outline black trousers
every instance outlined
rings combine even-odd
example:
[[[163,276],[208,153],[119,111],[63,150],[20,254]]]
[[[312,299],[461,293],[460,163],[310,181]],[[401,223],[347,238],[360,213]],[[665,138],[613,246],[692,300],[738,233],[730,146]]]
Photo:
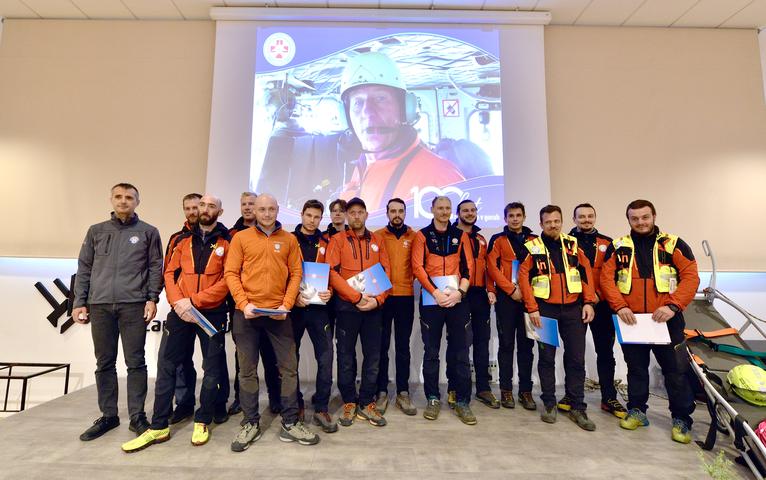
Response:
[[[629,400],[627,405],[628,409],[638,409],[646,413],[649,394],[649,375],[650,353],[653,353],[662,370],[665,385],[669,400],[669,409],[673,418],[684,420],[688,425],[692,425],[691,415],[695,409],[694,399],[687,375],[689,365],[684,350],[674,348],[684,341],[684,333],[685,323],[683,314],[679,312],[672,319],[667,322],[671,340],[671,345],[655,345],[623,344],[622,348],[628,371],[627,375]]]
[[[395,367],[396,393],[409,392],[410,364],[411,360],[410,343],[414,319],[414,296],[389,296],[382,308],[382,336],[377,391],[388,392],[389,374],[389,353],[392,331],[394,332],[395,350]]]
[[[586,325],[582,319],[582,306],[578,303],[559,305],[549,304],[539,299],[537,301],[541,315],[556,319],[564,349],[565,393],[572,403],[572,409],[585,411],[586,407],[584,400],[585,363],[585,345]],[[556,348],[538,341],[538,372],[540,379],[542,393],[541,398],[547,409],[556,405],[556,389],[555,364]]]
[[[514,349],[516,353],[516,361],[518,369],[518,392],[531,392],[533,384],[532,379],[533,355],[534,340],[527,338],[524,317],[524,308],[522,303],[515,300],[500,290],[497,294],[496,313],[496,322],[499,343],[498,352],[498,358],[500,385],[501,391],[513,391],[514,363]]]
[[[465,300],[468,304],[472,330],[469,332],[468,343],[472,351],[476,392],[490,391],[489,358],[489,341],[491,336],[490,313],[491,313],[487,291],[481,287],[470,287]],[[449,334],[447,340],[448,346],[446,355],[448,386],[448,390],[456,390],[451,380],[454,376],[454,346],[450,347]]]
[[[311,400],[316,412],[327,412],[332,386],[333,336],[325,306],[310,305],[306,307],[294,307],[291,313],[292,324],[298,359],[300,365],[300,348],[303,335],[307,332],[312,344],[317,367],[316,380],[316,391]],[[300,379],[299,377],[297,394],[298,402],[300,408],[304,407],[303,395],[300,388]]]
[[[382,328],[382,313],[381,309],[364,312],[338,308],[335,329],[336,333],[338,386],[342,399],[344,403],[356,403],[363,407],[374,401],[377,386]],[[355,382],[356,374],[356,345],[358,339],[361,339],[363,357],[362,366],[361,383],[357,394]]]
[[[196,389],[196,370],[191,356],[189,359],[178,365],[176,373],[175,390],[174,394],[177,409],[184,410],[193,410],[195,405],[196,399],[195,393]],[[167,342],[167,338],[164,334],[161,339],[158,354],[158,359],[163,357]]]
[[[447,308],[436,305],[432,306],[420,306],[421,334],[424,345],[423,373],[424,381],[424,392],[427,399],[433,398],[440,399],[439,382],[440,363],[439,356],[442,334],[446,325],[448,344],[447,350],[451,350],[454,363],[451,369],[452,375],[451,380],[455,388],[457,401],[466,404],[470,402],[471,386],[470,367],[468,353],[471,324],[468,302],[461,302],[453,307]]]
[[[256,423],[260,420],[259,405],[259,380],[257,372],[259,352],[263,337],[268,337],[274,349],[281,380],[281,401],[283,408],[281,414],[284,425],[297,423],[298,414],[297,393],[297,357],[290,315],[284,320],[277,320],[266,317],[246,319],[242,311],[236,310],[234,316],[233,331],[240,367],[239,379],[240,383],[240,401],[245,421]]]
[[[203,361],[202,367],[204,372],[200,395],[200,406],[195,413],[195,422],[211,424],[215,414],[223,414],[226,410],[225,397],[221,395],[221,390],[228,387],[228,373],[222,367],[225,356],[225,336],[226,312],[200,311],[220,332],[210,337],[197,324],[182,321],[175,312],[171,311],[168,316],[163,333],[166,343],[165,350],[158,360],[158,371],[155,386],[154,408],[152,422],[152,429],[166,429],[172,410],[172,401],[176,385],[176,372],[178,366],[187,362],[194,352],[195,338],[199,338]]]
[[[615,366],[616,365],[614,355],[615,330],[612,315],[613,313],[606,301],[602,301],[595,305],[595,318],[588,325],[592,335],[597,358],[597,370],[601,393],[602,402],[606,402],[610,400],[616,399],[617,393],[614,386]]]

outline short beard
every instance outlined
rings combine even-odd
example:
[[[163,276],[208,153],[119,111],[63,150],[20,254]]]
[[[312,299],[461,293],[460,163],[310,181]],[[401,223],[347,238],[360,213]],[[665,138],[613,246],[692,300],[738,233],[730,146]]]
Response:
[[[213,225],[217,222],[218,216],[218,215],[211,217],[206,221],[202,219],[204,218],[200,214],[198,221],[199,224],[203,226],[209,226]]]

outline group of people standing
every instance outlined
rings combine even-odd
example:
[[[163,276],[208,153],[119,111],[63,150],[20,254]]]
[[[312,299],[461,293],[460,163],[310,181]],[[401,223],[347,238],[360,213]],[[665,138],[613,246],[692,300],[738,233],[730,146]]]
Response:
[[[620,418],[620,427],[631,430],[648,425],[649,353],[653,352],[663,371],[673,419],[672,440],[689,443],[694,403],[682,353],[673,347],[683,342],[683,310],[691,301],[698,285],[697,266],[689,246],[678,237],[658,230],[654,205],[644,199],[631,202],[625,210],[631,233],[614,241],[595,230],[595,207],[580,203],[573,211],[574,229],[564,235],[562,209],[552,204],[540,209],[540,237],[525,226],[526,212],[523,203],[511,202],[504,208],[505,228],[487,241],[477,225],[477,204],[465,199],[454,208],[447,196],[432,199],[433,222],[417,232],[405,224],[406,202],[396,197],[387,201],[388,226],[373,232],[366,227],[367,207],[361,197],[329,204],[331,223],[324,232],[319,229],[326,208],[317,200],[306,201],[294,232],[286,232],[278,220],[279,205],[273,195],[242,193],[240,218],[231,230],[217,221],[223,210],[219,197],[191,193],[182,200],[187,223],[168,243],[164,262],[158,230],[138,219],[139,192],[135,186],[122,182],[111,189],[112,218],[89,228],[79,256],[72,316],[79,323],[90,322],[97,364],[96,379],[101,416],[79,438],[90,441],[118,426],[116,361],[118,340],[121,336],[126,363],[130,428],[138,436],[121,447],[129,453],[170,439],[169,425],[194,415],[193,446],[208,443],[211,423],[224,423],[232,414],[244,413],[230,450],[241,453],[261,437],[258,364],[263,363],[271,411],[281,414],[280,440],[315,446],[321,438],[305,424],[305,402],[298,377],[299,349],[306,332],[313,346],[317,369],[311,422],[328,434],[359,419],[383,427],[389,402],[410,417],[418,413],[410,393],[410,342],[415,316],[415,279],[434,302],[419,301],[426,420],[436,420],[441,412],[440,349],[446,329],[447,404],[465,425],[478,423],[470,405],[472,396],[490,408],[514,408],[514,352],[517,366],[517,400],[526,410],[538,410],[532,394],[533,341],[527,338],[526,321],[540,327],[542,316],[556,319],[564,350],[565,396],[557,399],[555,385],[556,348],[538,341],[538,370],[544,423],[554,423],[559,409],[583,430],[594,431],[584,399],[586,333],[589,325],[596,349],[603,410]],[[614,385],[614,313],[626,324],[636,323],[635,313],[651,313],[654,321],[668,323],[671,345],[622,345],[628,368],[628,409],[618,401]],[[147,371],[144,359],[145,323],[153,320],[162,287],[171,306],[159,351],[152,422],[146,418]],[[310,303],[302,288],[303,262],[329,263],[328,290],[317,293],[323,304]],[[358,291],[347,280],[377,264],[381,264],[393,287],[377,296]],[[495,305],[497,321],[500,399],[491,391],[489,374],[490,306]],[[228,408],[229,384],[224,335],[229,321],[236,348],[235,402]],[[200,340],[203,376],[198,409],[194,412],[196,375],[192,359],[196,337]],[[343,404],[336,421],[329,410],[335,349],[337,353],[337,384]],[[389,350],[393,333],[395,357],[395,400],[389,401]],[[452,288],[438,288],[435,278],[455,277]],[[214,328],[208,333],[198,325],[203,316]],[[355,353],[358,341],[363,353],[359,362]],[[476,381],[471,379],[471,353]],[[361,366],[361,383],[355,382]]]

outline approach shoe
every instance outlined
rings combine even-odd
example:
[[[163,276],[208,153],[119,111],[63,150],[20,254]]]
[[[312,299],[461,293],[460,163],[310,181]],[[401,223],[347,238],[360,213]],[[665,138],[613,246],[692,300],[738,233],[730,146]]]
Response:
[[[136,438],[127,442],[123,443],[121,447],[124,452],[131,453],[144,449],[156,443],[161,443],[167,441],[170,437],[169,432],[169,428],[164,428],[166,429],[156,430],[148,429]]]
[[[323,432],[328,433],[334,433],[338,431],[338,424],[334,421],[332,419],[328,412],[314,412],[312,419],[315,425],[320,426]]]
[[[477,425],[477,420],[471,409],[468,403],[457,402],[455,408],[455,412],[458,417],[464,424],[469,425]]]
[[[253,443],[262,437],[262,431],[260,428],[258,423],[254,424],[246,421],[231,444],[231,450],[234,452],[241,452],[246,450]]]
[[[566,396],[565,396],[558,401],[557,405],[557,409],[563,412],[569,412],[572,408],[571,404],[571,400]]]
[[[685,421],[681,419],[675,418],[673,421],[673,426],[671,432],[671,436],[672,440],[683,444],[687,444],[691,442],[692,438],[690,428]]]
[[[645,413],[638,409],[633,408],[629,410],[625,418],[621,419],[619,423],[620,427],[624,429],[630,430],[634,430],[640,427],[649,425],[648,419]]]
[[[195,422],[191,441],[192,445],[197,446],[205,445],[208,441],[210,436],[208,425],[204,423],[199,422]]]
[[[500,402],[502,407],[505,408],[511,409],[515,408],[516,404],[514,399],[513,392],[509,390],[501,390],[501,397]]]
[[[537,406],[531,392],[520,392],[518,396],[520,403],[524,409],[532,411],[536,410]]]
[[[557,409],[555,405],[550,407],[544,406],[543,412],[541,414],[541,420],[546,423],[552,424],[556,422],[557,416]]]
[[[355,418],[357,406],[356,403],[345,403],[343,406],[343,410],[341,414],[338,419],[338,423],[343,426],[351,426],[353,423]]]
[[[610,413],[616,417],[622,419],[627,416],[627,411],[625,407],[616,399],[611,399],[604,402],[602,400],[601,406],[601,410]]]
[[[477,393],[476,396],[477,400],[484,404],[490,408],[495,409],[500,409],[500,403],[491,391],[483,391]]]
[[[173,425],[181,422],[191,417],[194,413],[194,408],[187,408],[177,407],[173,412],[169,420],[169,424]]]
[[[381,414],[385,414],[389,403],[389,399],[386,391],[379,392],[375,402],[378,410]]]
[[[595,423],[589,419],[585,411],[572,409],[567,413],[569,419],[576,423],[576,425],[584,430],[589,431],[595,431],[596,427]]]
[[[452,390],[450,390],[449,392],[448,390],[447,400],[448,406],[450,409],[454,409],[457,402],[456,391]]]
[[[380,427],[385,426],[387,422],[381,413],[377,408],[376,402],[370,402],[366,407],[362,408],[359,405],[357,408],[356,417],[361,420],[367,420],[371,425]]]
[[[411,399],[408,392],[404,391],[398,394],[396,398],[396,406],[406,415],[413,416],[417,414],[417,408],[412,404]]]
[[[92,425],[84,432],[80,435],[79,439],[82,441],[89,441],[98,438],[110,430],[120,425],[119,417],[115,416],[108,417],[102,416],[94,421]]]
[[[282,425],[281,430],[279,435],[279,439],[284,442],[296,442],[302,445],[314,445],[320,442],[320,437],[316,434],[310,431],[304,424],[304,423],[300,421],[291,425]]]
[[[139,436],[145,432],[151,427],[149,423],[144,415],[140,415],[129,423],[129,430]]]
[[[440,401],[436,398],[429,398],[427,401],[427,405],[424,411],[423,415],[425,419],[432,420],[436,420],[439,415],[441,406]]]

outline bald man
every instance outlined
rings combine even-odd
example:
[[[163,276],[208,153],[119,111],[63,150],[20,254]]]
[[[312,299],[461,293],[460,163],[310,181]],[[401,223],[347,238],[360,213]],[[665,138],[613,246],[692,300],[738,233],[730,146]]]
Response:
[[[297,388],[297,358],[291,320],[288,313],[296,301],[302,276],[301,251],[296,237],[284,230],[277,218],[279,207],[275,198],[268,194],[262,194],[255,199],[256,227],[239,232],[233,239],[230,252],[225,265],[225,278],[236,306],[233,321],[233,331],[240,368],[240,401],[244,416],[241,429],[231,444],[231,451],[242,452],[261,437],[259,406],[259,381],[257,373],[259,345],[262,337],[268,337],[274,348],[281,377],[282,423],[279,440],[313,446],[319,442],[319,437],[304,426],[298,415]],[[257,311],[270,308],[271,312]]]
[[[166,321],[163,340],[166,344],[158,363],[153,415],[151,427],[137,438],[122,445],[123,451],[132,452],[169,439],[168,425],[176,379],[175,373],[177,366],[190,359],[194,350],[195,337],[199,338],[203,360],[202,366],[204,373],[200,396],[200,405],[194,416],[194,427],[191,441],[194,446],[204,445],[209,439],[209,426],[212,422],[221,423],[227,420],[225,398],[220,394],[221,386],[229,381],[222,367],[225,361],[225,326],[227,318],[226,298],[229,290],[222,272],[229,249],[229,233],[226,227],[217,220],[223,211],[220,199],[207,193],[200,198],[198,209],[199,214],[198,223],[178,237],[167,264],[164,276],[167,300],[173,308]],[[192,308],[198,310],[213,326],[217,332],[211,335],[199,325],[192,314]]]

